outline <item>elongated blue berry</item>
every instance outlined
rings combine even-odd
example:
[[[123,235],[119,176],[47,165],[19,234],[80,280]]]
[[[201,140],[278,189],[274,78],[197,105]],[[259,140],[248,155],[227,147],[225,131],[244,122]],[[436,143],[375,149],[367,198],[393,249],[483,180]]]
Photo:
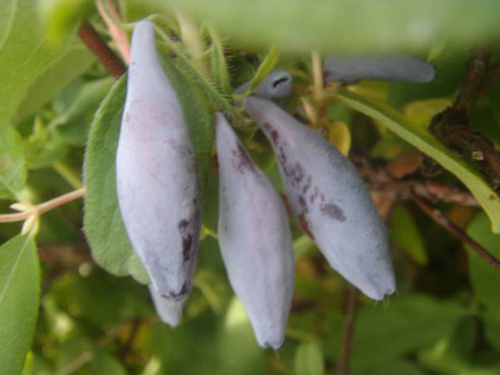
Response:
[[[337,81],[348,84],[355,83],[360,80],[365,79],[385,81],[408,82],[429,82],[434,78],[435,72],[433,65],[425,60],[416,57],[406,56],[363,56],[359,57],[328,57],[324,60],[323,69],[324,78],[325,82]]]
[[[179,301],[184,300],[190,292],[201,225],[199,189],[194,152],[191,144],[183,111],[177,95],[160,65],[155,45],[154,27],[148,21],[141,21],[135,27],[132,40],[131,57],[126,100],[120,133],[116,161],[117,190],[120,209],[127,232],[134,249],[144,264],[156,292],[164,298]]]
[[[253,162],[222,115],[217,113],[216,118],[217,143],[219,163],[219,202],[220,206],[218,228],[219,244],[232,288],[245,307],[259,344],[263,347],[279,348],[283,344],[287,319],[290,311],[294,285],[294,258],[289,224],[283,202],[271,183]]]
[[[395,280],[390,258],[386,229],[361,178],[350,161],[346,158],[320,134],[303,125],[278,106],[268,100],[250,97],[244,103],[248,113],[260,126],[272,144],[278,161],[282,180],[295,218],[302,228],[314,240],[333,268],[364,293],[373,299],[380,300],[387,294],[392,294],[395,290]]]

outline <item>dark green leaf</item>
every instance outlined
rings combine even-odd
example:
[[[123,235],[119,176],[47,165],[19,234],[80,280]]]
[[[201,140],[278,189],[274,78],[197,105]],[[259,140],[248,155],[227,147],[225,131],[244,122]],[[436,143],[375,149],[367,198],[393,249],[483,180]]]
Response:
[[[116,83],[104,101],[96,114],[90,133],[86,152],[85,167],[85,183],[87,190],[85,201],[84,230],[91,247],[93,256],[96,262],[109,272],[117,276],[131,275],[141,282],[146,283],[148,279],[142,264],[135,254],[131,246],[124,227],[118,205],[116,190],[115,160],[119,131],[125,98],[126,81],[124,77]]]

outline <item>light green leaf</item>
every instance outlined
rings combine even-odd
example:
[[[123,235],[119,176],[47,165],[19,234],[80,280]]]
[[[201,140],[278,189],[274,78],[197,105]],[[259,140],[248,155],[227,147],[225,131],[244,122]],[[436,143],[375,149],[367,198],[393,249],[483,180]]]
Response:
[[[124,19],[128,22],[134,21],[138,21],[149,16],[153,14],[158,14],[164,16],[168,16],[174,13],[168,1],[160,0],[124,0],[121,2]]]
[[[95,9],[95,2],[92,0],[73,0],[69,1],[65,0],[44,0],[40,2],[40,13],[47,27],[46,32],[52,43],[60,43],[77,25],[82,19],[90,18],[91,14]]]
[[[212,42],[211,61],[212,76],[213,76],[215,83],[220,92],[223,94],[229,95],[231,92],[231,87],[227,63],[226,58],[224,52],[224,47],[221,39],[217,33],[214,28],[210,28],[210,33]]]
[[[79,40],[75,40],[63,54],[39,77],[32,84],[19,107],[15,118],[21,120],[32,114],[36,110],[48,102],[61,90],[69,83],[86,71],[95,60],[94,56],[88,48]]]
[[[297,375],[324,375],[324,358],[321,346],[316,342],[305,342],[300,344],[296,351],[294,360],[295,368]]]
[[[93,256],[96,262],[109,272],[117,276],[131,275],[140,282],[147,283],[148,279],[146,272],[131,246],[123,224],[117,201],[116,188],[115,158],[118,140],[119,131],[125,99],[126,80],[123,78],[115,84],[97,112],[90,131],[89,140],[86,151],[85,168],[85,183],[87,190],[85,201],[84,230],[92,250]]]
[[[390,234],[391,242],[403,251],[416,263],[420,265],[425,265],[428,261],[428,257],[425,249],[425,245],[420,232],[419,231],[417,224],[409,211],[403,205],[397,205],[393,210],[391,220],[391,227]]]
[[[23,143],[21,138],[14,128],[8,126],[0,135],[0,198],[7,198],[11,199],[15,198],[25,186],[27,174],[25,164]]]
[[[262,62],[259,66],[254,76],[251,81],[249,88],[250,92],[251,91],[255,90],[260,83],[274,68],[278,62],[280,54],[276,48],[272,47]]]
[[[169,3],[179,8],[191,16],[211,23],[219,30],[239,42],[254,47],[261,47],[275,44],[283,50],[295,52],[306,52],[317,50],[336,53],[358,51],[364,52],[371,51],[404,50],[428,47],[437,40],[447,40],[455,45],[469,46],[475,43],[498,38],[500,27],[500,3],[495,0],[484,0],[477,2],[465,0],[422,0],[418,1],[370,0],[338,0],[334,1],[314,0],[211,0],[170,0]]]
[[[63,43],[57,47],[50,46],[39,23],[37,12],[38,6],[38,0],[3,0],[1,7],[0,22],[8,25],[4,30],[0,29],[0,103],[0,131],[4,129],[11,121],[32,83],[55,61],[59,58],[67,43]],[[2,12],[5,7],[6,13]]]
[[[35,243],[32,237],[22,236],[17,236],[0,246],[0,335],[1,339],[0,354],[1,373],[7,375],[17,375],[21,373],[26,355],[30,347],[35,327],[39,305],[40,293],[40,280],[39,267]]]
[[[495,233],[500,233],[500,198],[484,180],[478,171],[468,162],[459,158],[437,140],[425,129],[419,127],[411,123],[398,112],[384,103],[372,101],[350,92],[342,91],[335,95],[350,106],[364,114],[377,120],[383,124],[390,130],[400,137],[437,161],[441,166],[449,171],[457,177],[471,192],[476,198],[487,213],[490,218],[492,224],[492,228]]]

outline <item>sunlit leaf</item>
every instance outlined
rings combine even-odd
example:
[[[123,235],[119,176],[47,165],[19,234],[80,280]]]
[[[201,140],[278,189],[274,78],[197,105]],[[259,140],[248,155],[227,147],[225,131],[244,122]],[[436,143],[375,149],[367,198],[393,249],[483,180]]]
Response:
[[[443,167],[453,174],[468,188],[488,214],[492,223],[493,232],[500,233],[500,198],[496,193],[488,184],[477,170],[468,162],[458,157],[438,141],[426,130],[411,123],[396,111],[383,103],[372,101],[350,92],[346,91],[341,91],[335,95],[347,104],[364,114],[377,120],[383,124],[390,130],[400,137],[437,161]]]

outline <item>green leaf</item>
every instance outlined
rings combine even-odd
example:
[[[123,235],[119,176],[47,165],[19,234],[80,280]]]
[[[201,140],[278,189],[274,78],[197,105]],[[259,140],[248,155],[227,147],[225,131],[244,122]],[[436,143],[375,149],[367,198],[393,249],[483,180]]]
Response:
[[[238,0],[170,0],[170,3],[193,17],[212,23],[219,30],[242,44],[253,47],[261,47],[275,44],[283,50],[295,52],[307,52],[314,50],[337,53],[357,51],[362,52],[373,51],[404,50],[428,47],[437,40],[446,40],[455,45],[467,46],[493,39],[498,40],[500,12],[500,3],[495,0],[483,0],[479,2],[471,2],[467,0],[443,0],[439,1],[427,0],[413,1],[373,0],[339,0],[335,1],[309,0],[258,0],[254,1]]]
[[[500,275],[474,251],[469,249],[468,253],[469,257],[469,276],[472,286],[481,302],[486,305],[489,310],[500,317],[500,300],[498,297],[498,291],[500,287]],[[488,217],[483,213],[479,213],[474,219],[467,228],[467,233],[495,257],[500,260],[500,236],[492,233],[488,224]]]
[[[52,43],[59,43],[79,24],[81,20],[89,18],[95,9],[95,2],[92,0],[74,0],[70,1],[64,0],[45,0],[41,2],[40,11],[47,28],[46,32]]]
[[[191,140],[193,145],[197,161],[197,166],[201,189],[202,197],[204,197],[206,189],[211,157],[215,134],[214,132],[213,117],[207,102],[202,92],[196,82],[193,82],[185,72],[174,63],[165,50],[160,49],[160,56],[162,64],[170,81],[174,88],[183,107]]]
[[[3,375],[19,375],[23,367],[25,357],[30,347],[37,318],[40,296],[40,274],[36,248],[33,238],[29,236],[17,236],[0,246],[0,335],[1,339],[0,352],[0,361]]]
[[[175,52],[177,58],[176,62],[183,72],[183,76],[198,87],[215,106],[227,116],[229,120],[243,122],[241,114],[235,109],[225,97],[221,95],[213,84],[204,74],[185,54],[176,43],[172,41],[169,37],[158,25],[156,29],[162,37],[165,43],[158,43],[157,45],[164,56],[168,56],[171,51]],[[151,17],[152,20],[158,18]]]
[[[495,233],[500,233],[500,198],[484,180],[480,174],[471,163],[459,158],[432,136],[428,131],[417,126],[411,123],[395,110],[382,103],[369,100],[353,93],[342,91],[335,95],[347,104],[360,112],[381,122],[390,130],[400,137],[437,161],[441,166],[449,171],[457,177],[471,192],[476,198],[487,213],[490,218],[492,224],[492,228]]]
[[[93,375],[128,375],[124,367],[119,360],[102,350],[97,350],[94,354],[92,359],[89,365],[89,373]]]
[[[486,308],[484,320],[486,335],[491,343],[500,351],[500,301],[498,297],[498,292],[500,285],[500,275],[482,258],[470,248],[468,252],[469,264],[469,279],[477,297]],[[489,226],[488,218],[484,213],[480,213],[474,219],[467,228],[467,233],[496,258],[500,260],[500,236],[492,233]]]
[[[83,146],[86,142],[88,136],[88,132],[95,113],[100,104],[107,94],[112,86],[114,81],[109,77],[90,82],[83,85],[67,109],[50,123],[49,127],[56,130],[60,137],[67,143],[78,146]]]
[[[25,163],[23,143],[21,138],[14,128],[8,126],[0,135],[0,198],[5,198],[14,199],[25,186],[27,175]]]
[[[274,68],[278,62],[280,54],[276,48],[272,47],[262,62],[259,66],[250,84],[249,89],[251,91],[255,90],[260,83]]]
[[[403,205],[397,205],[393,210],[391,220],[391,227],[390,234],[391,242],[403,251],[416,263],[420,265],[425,265],[428,261],[428,257],[425,249],[425,245],[417,225],[410,212]]]
[[[403,296],[391,297],[388,306],[380,306],[375,307],[366,306],[359,311],[356,321],[356,327],[352,346],[353,350],[352,359],[353,373],[359,373],[359,370],[385,363],[415,350],[432,345],[442,338],[449,336],[459,321],[465,314],[463,308],[454,301],[439,300],[420,294],[408,294]],[[340,349],[343,330],[339,329],[328,340],[325,344],[325,354],[332,355],[331,359],[335,361]]]
[[[1,7],[0,24],[8,25],[4,30],[0,29],[0,103],[0,132],[10,123],[20,104],[24,99],[33,82],[45,72],[47,68],[59,58],[67,43],[64,43],[57,47],[51,46],[44,37],[44,33],[40,26],[37,13],[38,0],[3,0]],[[2,9],[7,9],[5,14]]]
[[[148,283],[147,275],[142,264],[133,251],[124,227],[118,205],[116,190],[115,158],[122,115],[125,98],[126,81],[123,77],[113,87],[99,109],[92,124],[86,151],[85,166],[85,183],[87,190],[85,201],[84,230],[92,250],[93,257],[96,262],[109,272],[117,276],[131,275],[137,280],[143,283]]]
[[[359,374],[380,375],[422,375],[423,373],[411,364],[404,361],[397,360],[367,368],[359,372]]]
[[[263,350],[258,345],[252,328],[246,312],[242,304],[237,298],[233,298],[227,310],[223,326],[218,338],[219,346],[219,350],[218,355],[220,359],[221,365],[218,370],[222,373],[232,374],[249,375],[266,374],[265,367],[265,359]]]
[[[221,39],[217,33],[214,28],[210,28],[210,33],[212,42],[211,65],[212,73],[216,86],[221,93],[227,95],[231,94],[231,87],[227,63],[226,58],[224,52],[224,47]]]
[[[478,337],[478,322],[476,318],[470,316],[463,318],[455,328],[453,333],[448,337],[444,338],[437,343],[433,347],[421,352],[419,356],[420,361],[427,367],[431,368],[441,373],[451,373],[464,374],[469,370],[471,374],[480,373],[478,368],[474,368],[471,357]]]
[[[32,84],[19,107],[15,118],[21,120],[27,117],[42,106],[47,103],[61,90],[74,79],[78,77],[86,71],[95,60],[94,56],[88,48],[79,40],[75,40],[63,54],[37,79]]]
[[[300,375],[324,375],[324,358],[321,346],[316,342],[306,342],[301,344],[300,344],[296,351],[294,361],[296,373]]]
[[[167,16],[173,14],[173,10],[171,6],[168,1],[160,0],[124,0],[121,2],[124,19],[128,22],[138,21],[149,16],[153,14],[158,14],[163,16]]]

